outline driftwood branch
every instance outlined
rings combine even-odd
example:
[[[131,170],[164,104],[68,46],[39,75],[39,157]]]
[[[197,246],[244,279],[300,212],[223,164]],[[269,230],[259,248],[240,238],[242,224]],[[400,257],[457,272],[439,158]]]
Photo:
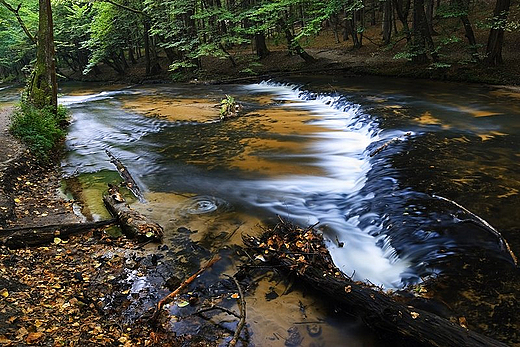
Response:
[[[103,227],[117,223],[115,218],[109,220],[86,223],[76,223],[26,227],[4,229],[0,231],[0,235],[8,235],[3,239],[3,244],[12,249],[36,246],[52,242],[57,237],[63,238],[78,233]]]
[[[469,210],[463,206],[456,202],[447,198],[437,195],[432,195],[433,197],[446,202],[450,203],[454,205],[473,217],[477,222],[489,232],[493,234],[497,239],[500,246],[503,251],[508,253],[511,259],[515,266],[519,265],[518,264],[517,258],[506,240],[499,231],[492,226],[492,225],[482,218]]]
[[[148,219],[148,218],[137,211],[129,207],[116,186],[109,184],[108,194],[104,195],[103,200],[108,210],[117,220],[123,231],[127,236],[132,238],[137,237],[143,240],[161,240],[164,232],[162,226]]]
[[[228,346],[233,347],[236,345],[239,339],[241,332],[245,325],[246,319],[246,303],[242,289],[238,281],[233,277],[231,277],[235,283],[238,289],[239,294],[238,303],[239,310],[240,314],[240,319],[236,329],[233,337]]]
[[[130,173],[127,168],[123,165],[121,161],[114,156],[109,150],[104,150],[110,159],[111,163],[115,165],[121,177],[124,181],[125,186],[129,189],[140,202],[145,202],[144,197],[139,187]]]
[[[403,137],[399,137],[393,138],[382,145],[380,146],[372,152],[370,153],[370,157],[373,157],[378,154],[389,146],[389,145],[403,141],[404,141],[405,138],[411,136],[411,133],[409,132],[407,133],[405,133]]]
[[[244,243],[250,248],[263,255],[264,259],[275,266],[281,266],[297,275],[299,279],[316,289],[320,294],[334,301],[339,305],[345,307],[349,312],[358,316],[370,327],[382,336],[400,340],[404,343],[417,346],[506,346],[505,344],[467,329],[438,316],[423,310],[417,309],[397,301],[394,297],[376,288],[359,282],[355,282],[343,275],[333,264],[329,253],[324,245],[322,236],[313,230],[302,230],[286,224],[281,224],[264,234],[261,239],[248,236],[244,236]],[[310,254],[293,254],[297,252]]]
[[[204,265],[194,274],[187,279],[176,289],[171,293],[164,298],[159,301],[156,307],[154,312],[149,321],[153,324],[156,322],[164,305],[170,302],[185,288],[191,283],[201,274],[221,259],[220,256],[217,255],[210,260]]]

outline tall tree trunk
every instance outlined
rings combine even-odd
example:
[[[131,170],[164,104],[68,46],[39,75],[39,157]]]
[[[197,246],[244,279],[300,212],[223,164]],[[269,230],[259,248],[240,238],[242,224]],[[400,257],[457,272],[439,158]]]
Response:
[[[453,0],[452,3],[456,8],[460,9],[461,14],[459,17],[464,27],[466,37],[468,41],[470,53],[474,61],[479,61],[480,59],[478,54],[476,38],[475,37],[472,25],[467,14],[469,10],[469,0]]]
[[[57,84],[56,73],[55,54],[53,34],[53,27],[51,3],[50,0],[39,0],[39,27],[37,43],[37,58],[31,81],[29,88],[29,99],[36,107],[41,107],[51,106],[55,111],[57,108]]]
[[[403,26],[403,30],[405,33],[408,45],[409,44],[410,44],[412,40],[411,31],[409,27],[408,18],[410,7],[410,0],[392,0],[398,17]]]
[[[434,0],[425,0],[425,11],[428,29],[430,33],[430,35],[437,35],[438,33],[434,31],[433,25],[434,5]]]
[[[485,63],[489,65],[495,66],[503,63],[502,50],[504,38],[504,25],[507,19],[509,11],[510,5],[510,0],[497,0],[493,14],[494,22],[490,31],[486,51],[486,55]]]
[[[385,45],[391,44],[390,43],[391,39],[392,25],[392,17],[393,11],[392,4],[391,0],[386,0],[384,4],[383,21],[383,41]]]
[[[413,17],[413,31],[412,52],[413,54],[412,61],[419,64],[426,63],[429,61],[427,54],[426,41],[426,36],[429,35],[429,31],[426,16],[424,9],[424,0],[414,0]]]
[[[255,37],[255,44],[256,52],[257,56],[261,59],[264,58],[270,54],[270,52],[267,47],[264,33],[256,33],[254,39]]]
[[[278,22],[279,25],[283,30],[286,37],[289,53],[294,53],[301,57],[304,61],[308,63],[312,63],[316,61],[314,57],[313,57],[304,50],[299,43],[295,38],[289,27],[287,23],[287,13],[286,15],[286,19],[280,19]]]
[[[150,47],[150,39],[149,34],[150,26],[149,22],[147,18],[144,18],[143,22],[144,28],[144,39],[145,59],[145,71],[146,75],[150,75],[151,69]]]

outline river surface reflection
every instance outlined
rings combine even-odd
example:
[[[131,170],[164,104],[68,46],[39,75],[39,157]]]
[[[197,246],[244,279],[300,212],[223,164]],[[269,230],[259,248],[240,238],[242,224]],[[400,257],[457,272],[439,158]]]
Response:
[[[485,224],[486,219],[509,241],[512,250],[520,254],[520,240],[517,233],[520,202],[520,91],[509,88],[374,78],[293,77],[284,81],[265,81],[257,84],[211,86],[188,84],[145,85],[135,86],[65,85],[60,101],[72,111],[73,121],[67,139],[67,154],[62,166],[66,175],[82,183],[89,218],[99,219],[106,216],[99,197],[107,184],[118,177],[104,151],[108,149],[123,162],[146,192],[147,203],[133,205],[164,225],[168,236],[182,226],[197,231],[190,238],[211,250],[241,242],[241,234],[257,234],[278,215],[304,225],[316,224],[323,233],[336,265],[350,277],[393,289],[415,284],[446,269],[452,256],[466,254],[470,259],[477,249],[491,257],[511,263],[511,257],[504,241]],[[283,345],[283,339],[277,342],[298,319],[299,306],[314,307],[314,301],[295,291],[268,302],[255,295],[252,316],[253,341],[259,345]],[[332,345],[348,338],[353,344],[374,343],[353,320],[345,330],[345,322],[318,310],[308,314],[315,320],[328,323],[319,341],[309,337],[305,342]],[[226,94],[234,97],[244,105],[244,115],[221,123],[218,118],[218,103]],[[268,314],[277,303],[285,308],[275,315]],[[263,285],[266,292],[272,289],[267,281]]]

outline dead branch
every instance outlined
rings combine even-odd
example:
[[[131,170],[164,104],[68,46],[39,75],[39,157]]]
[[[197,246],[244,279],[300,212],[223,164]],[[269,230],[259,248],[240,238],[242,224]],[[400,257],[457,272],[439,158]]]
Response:
[[[407,133],[405,133],[403,137],[397,137],[390,140],[386,142],[382,145],[372,152],[371,151],[370,157],[373,157],[378,154],[390,145],[396,143],[403,141],[405,138],[406,137],[410,136],[412,134],[409,132]]]
[[[239,295],[238,305],[240,314],[240,319],[232,339],[229,343],[228,346],[233,347],[236,345],[240,336],[241,332],[245,325],[246,319],[246,303],[243,292],[239,283],[234,277],[231,277],[235,283],[238,289]]]
[[[111,184],[109,184],[108,194],[104,195],[103,200],[108,210],[117,220],[125,234],[129,237],[137,237],[143,240],[161,240],[164,232],[162,226],[150,220],[145,216],[130,207],[120,193],[117,187]]]
[[[515,266],[518,266],[517,257],[511,249],[508,243],[502,235],[501,233],[485,220],[479,216],[475,214],[458,203],[454,201],[444,197],[434,194],[433,197],[447,202],[452,204],[461,209],[470,215],[477,220],[479,224],[485,228],[488,231],[496,236],[500,245],[501,249],[509,254]]]
[[[150,323],[155,324],[164,305],[170,302],[185,288],[191,283],[201,274],[221,259],[220,256],[217,255],[210,260],[204,265],[194,274],[187,279],[175,290],[164,298],[159,301],[152,316],[149,320]]]
[[[76,223],[38,226],[20,227],[0,230],[0,235],[7,235],[2,243],[12,249],[36,246],[52,242],[57,237],[61,238],[82,232],[92,230],[117,223],[116,219],[108,219],[110,220],[86,223]]]
[[[145,202],[145,200],[141,190],[128,170],[122,163],[119,159],[118,159],[108,150],[104,150],[110,159],[110,160],[116,167],[121,177],[124,181],[125,186],[129,189],[140,202]]]
[[[237,318],[241,318],[239,317],[241,316],[233,311],[221,306],[216,305],[212,305],[212,306],[200,309],[191,315],[199,315],[199,314],[215,310],[219,310],[224,312]]]

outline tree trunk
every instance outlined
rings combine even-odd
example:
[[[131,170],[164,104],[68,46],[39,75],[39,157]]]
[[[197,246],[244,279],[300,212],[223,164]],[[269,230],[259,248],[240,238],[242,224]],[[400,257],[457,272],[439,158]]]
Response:
[[[267,47],[264,33],[256,33],[255,36],[255,43],[256,53],[259,58],[262,59],[266,57],[270,54],[270,52]]]
[[[129,207],[125,200],[121,195],[117,187],[113,185],[109,184],[108,194],[103,197],[103,200],[107,208],[114,218],[116,218],[123,231],[127,236],[132,238],[136,237],[142,240],[161,240],[163,233],[163,228],[158,224],[149,220],[148,218]]]
[[[39,27],[37,43],[37,52],[36,63],[29,88],[29,100],[37,107],[42,108],[50,105],[55,112],[57,108],[57,87],[54,43],[53,34],[53,27],[51,3],[50,0],[39,0]]]
[[[15,249],[42,245],[43,244],[53,242],[56,237],[63,238],[82,232],[100,228],[117,223],[116,222],[115,218],[110,220],[85,223],[79,223],[41,226],[6,229],[0,230],[0,235],[8,235],[1,243],[11,249]]]
[[[468,41],[470,53],[474,61],[479,61],[479,57],[477,48],[477,44],[473,29],[467,13],[469,10],[469,0],[453,0],[453,3],[456,7],[461,9],[463,14],[459,17],[464,27],[466,37]]]
[[[288,46],[289,52],[291,53],[295,53],[301,57],[304,61],[308,63],[312,63],[316,61],[315,58],[310,55],[302,48],[297,40],[295,40],[294,36],[289,28],[285,23],[281,22],[280,24],[284,30]]]
[[[426,36],[429,32],[426,16],[424,9],[424,0],[414,0],[413,17],[413,30],[412,53],[412,61],[415,63],[421,64],[429,62],[427,54],[426,43]]]
[[[486,51],[486,55],[485,64],[495,66],[503,63],[502,50],[504,39],[504,26],[508,16],[510,5],[510,0],[497,0],[493,14],[494,22],[490,31]]]
[[[430,33],[430,35],[437,35],[438,33],[434,31],[433,25],[434,5],[434,0],[425,0],[425,11],[428,29]]]
[[[384,4],[383,23],[383,43],[386,45],[390,44],[391,39],[392,25],[392,17],[393,11],[392,4],[391,0],[386,0]]]
[[[406,0],[406,1],[407,2],[403,3],[404,0],[393,0],[394,8],[395,6],[397,16],[402,24],[403,26],[403,31],[405,32],[407,43],[410,44],[412,40],[411,32],[409,27],[408,18],[410,7],[410,0]]]

